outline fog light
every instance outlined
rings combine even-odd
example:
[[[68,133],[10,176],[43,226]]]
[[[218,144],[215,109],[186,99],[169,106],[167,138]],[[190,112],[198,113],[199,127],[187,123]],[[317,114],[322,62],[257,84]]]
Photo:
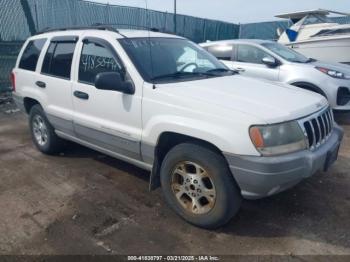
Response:
[[[337,95],[337,104],[341,106],[343,106],[347,104],[350,100],[350,93],[349,88],[345,87],[339,87]]]

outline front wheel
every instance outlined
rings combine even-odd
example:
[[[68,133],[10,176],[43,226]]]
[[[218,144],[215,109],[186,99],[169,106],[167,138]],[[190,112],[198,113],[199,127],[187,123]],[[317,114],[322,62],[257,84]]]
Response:
[[[221,155],[200,145],[187,143],[176,146],[168,152],[162,164],[161,171],[161,182],[164,196],[167,202],[175,211],[179,215],[190,223],[197,226],[205,228],[216,228],[225,224],[238,212],[241,204],[241,196],[239,188],[236,184],[225,160]]]

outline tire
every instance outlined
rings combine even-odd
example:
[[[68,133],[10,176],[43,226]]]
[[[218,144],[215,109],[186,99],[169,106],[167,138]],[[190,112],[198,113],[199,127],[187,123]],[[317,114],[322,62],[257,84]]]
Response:
[[[168,152],[163,161],[160,172],[162,189],[165,199],[168,204],[177,214],[190,223],[196,226],[209,229],[214,229],[224,225],[237,213],[240,207],[242,199],[239,188],[236,183],[232,175],[224,158],[219,154],[200,145],[189,143],[184,143],[176,146]]]
[[[35,145],[42,153],[51,155],[59,153],[63,147],[64,141],[56,135],[53,126],[49,122],[41,106],[37,104],[32,107],[30,111],[29,118],[29,123],[32,139]]]

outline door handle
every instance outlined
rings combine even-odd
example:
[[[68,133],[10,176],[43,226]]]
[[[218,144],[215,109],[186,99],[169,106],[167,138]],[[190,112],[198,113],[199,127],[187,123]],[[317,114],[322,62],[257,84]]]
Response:
[[[37,81],[36,84],[38,87],[42,88],[46,88],[46,83],[41,81]]]
[[[245,72],[246,70],[244,68],[238,67],[240,68],[236,68],[236,71],[241,72]]]
[[[74,96],[80,99],[87,100],[89,99],[89,95],[86,93],[79,91],[75,91],[74,94]]]

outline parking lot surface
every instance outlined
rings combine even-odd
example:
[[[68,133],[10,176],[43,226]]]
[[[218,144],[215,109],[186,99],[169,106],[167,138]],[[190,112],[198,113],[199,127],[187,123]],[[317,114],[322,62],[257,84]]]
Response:
[[[269,198],[253,201],[244,201],[240,212],[227,226],[215,231],[204,230],[191,226],[175,215],[166,205],[162,198],[161,191],[148,192],[148,173],[131,165],[77,145],[69,145],[63,153],[57,156],[45,156],[35,149],[31,141],[26,116],[21,113],[0,109],[0,254],[153,254],[213,254],[217,255],[230,254],[269,254],[292,255],[319,254],[350,254],[350,115],[338,115],[337,119],[346,131],[338,161],[327,173],[320,172],[288,191]]]

